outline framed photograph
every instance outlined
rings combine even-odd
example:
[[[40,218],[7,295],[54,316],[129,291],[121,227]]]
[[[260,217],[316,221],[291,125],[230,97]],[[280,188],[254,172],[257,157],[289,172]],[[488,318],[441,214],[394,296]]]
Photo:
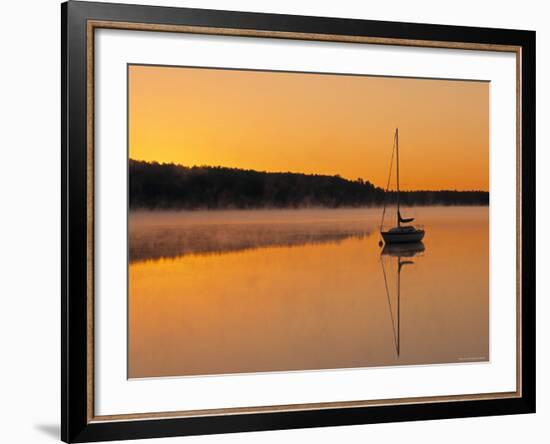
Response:
[[[535,31],[526,31],[68,1],[62,8],[62,440],[79,442],[527,413],[535,412]]]

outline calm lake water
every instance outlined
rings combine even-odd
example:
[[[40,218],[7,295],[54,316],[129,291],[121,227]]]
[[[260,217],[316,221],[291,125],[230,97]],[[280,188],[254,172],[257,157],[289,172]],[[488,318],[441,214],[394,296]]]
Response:
[[[488,207],[429,207],[403,211],[404,215],[414,213],[427,230],[424,243],[405,250],[382,249],[379,244],[380,209],[215,211],[179,212],[131,212],[129,220],[129,378],[281,371],[484,361],[489,360],[489,308],[488,275],[489,266]]]

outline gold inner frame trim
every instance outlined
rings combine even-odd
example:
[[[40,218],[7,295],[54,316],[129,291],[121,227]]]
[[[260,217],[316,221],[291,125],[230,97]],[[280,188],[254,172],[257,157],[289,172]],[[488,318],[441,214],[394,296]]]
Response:
[[[87,422],[91,423],[168,418],[181,418],[298,411],[414,404],[419,403],[430,403],[517,398],[522,396],[522,349],[521,324],[522,320],[521,305],[522,299],[521,284],[521,168],[522,136],[521,131],[522,115],[521,102],[522,80],[521,76],[522,58],[522,46],[476,43],[421,40],[338,35],[207,27],[139,23],[93,20],[87,20],[87,320]],[[374,400],[347,401],[213,409],[139,413],[96,416],[94,412],[94,353],[94,171],[94,31],[99,28],[139,31],[170,32],[228,36],[268,38],[368,44],[486,51],[515,53],[516,59],[516,248],[516,392],[485,393],[444,396],[432,396]]]

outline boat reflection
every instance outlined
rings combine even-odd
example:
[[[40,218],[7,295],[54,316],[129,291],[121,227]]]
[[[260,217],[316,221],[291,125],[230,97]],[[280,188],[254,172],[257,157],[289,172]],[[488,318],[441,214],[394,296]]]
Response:
[[[425,251],[425,247],[423,242],[415,242],[417,243],[399,244],[385,244],[380,255],[384,256],[388,256],[400,258],[401,257],[413,257]]]
[[[410,259],[425,252],[425,245],[421,242],[414,242],[416,243],[385,244],[381,252],[380,259],[384,280],[385,290],[388,303],[396,353],[399,358],[401,345],[401,334],[400,329],[401,325],[401,309],[400,305],[401,295],[401,271],[404,265],[413,265],[415,262]],[[395,258],[396,267],[397,271],[396,276],[397,281],[396,314],[395,319],[393,312],[386,268],[384,261],[384,257]]]

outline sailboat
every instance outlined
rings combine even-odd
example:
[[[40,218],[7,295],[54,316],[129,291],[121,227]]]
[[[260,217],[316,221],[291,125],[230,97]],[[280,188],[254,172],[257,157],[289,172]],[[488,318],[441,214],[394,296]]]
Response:
[[[388,195],[388,191],[391,179],[391,174],[393,163],[393,159],[394,151],[396,154],[396,168],[397,186],[396,195],[397,217],[397,225],[387,230],[384,229],[384,219],[386,208],[386,201],[384,205],[380,227],[381,236],[386,244],[401,243],[409,243],[420,242],[423,238],[425,234],[424,229],[410,225],[406,225],[415,220],[412,218],[405,218],[401,216],[400,209],[399,165],[399,139],[398,128],[396,128],[394,138],[394,144],[392,154],[388,183],[386,190],[386,196]]]

